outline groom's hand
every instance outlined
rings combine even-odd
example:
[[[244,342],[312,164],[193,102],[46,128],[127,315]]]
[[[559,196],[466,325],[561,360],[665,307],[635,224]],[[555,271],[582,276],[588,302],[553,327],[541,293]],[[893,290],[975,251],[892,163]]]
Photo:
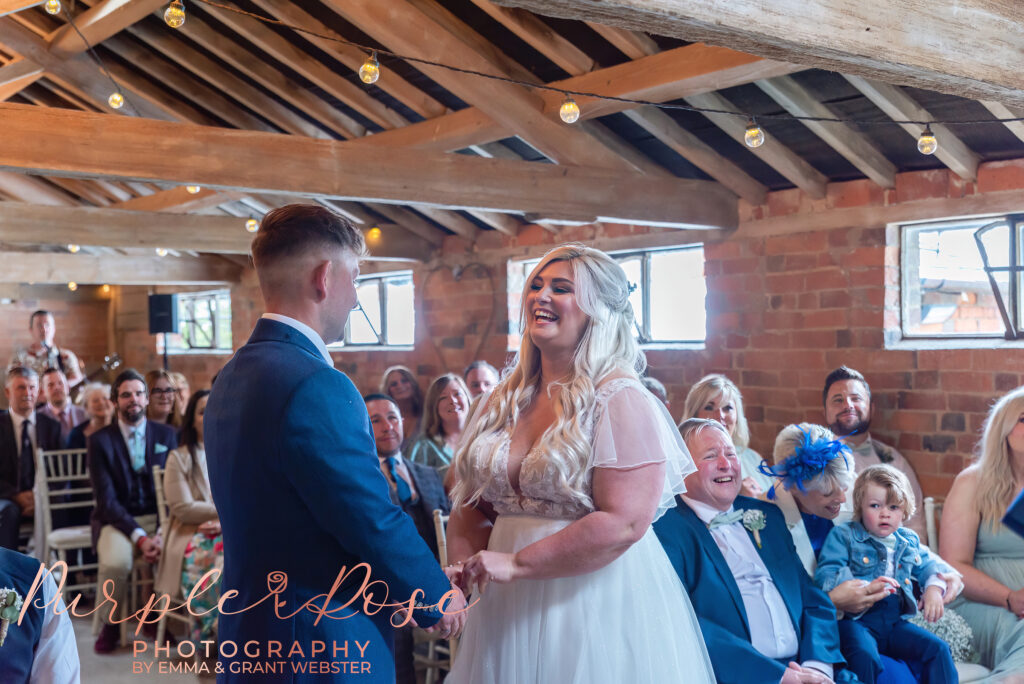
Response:
[[[426,630],[428,632],[436,632],[443,638],[454,638],[459,636],[465,624],[467,614],[466,607],[467,603],[464,594],[457,586],[453,586],[452,591],[455,592],[441,611],[445,614],[436,624]]]

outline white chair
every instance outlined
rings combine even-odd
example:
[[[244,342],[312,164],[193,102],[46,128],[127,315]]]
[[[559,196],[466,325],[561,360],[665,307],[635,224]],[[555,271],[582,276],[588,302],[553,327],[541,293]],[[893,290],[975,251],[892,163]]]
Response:
[[[35,488],[36,516],[42,523],[41,549],[37,549],[38,558],[49,565],[55,559],[68,564],[68,581],[74,572],[97,571],[98,563],[84,563],[83,552],[92,548],[91,529],[89,525],[83,525],[53,529],[52,519],[54,511],[86,510],[91,511],[95,504],[92,485],[89,478],[87,453],[86,449],[77,449],[46,451],[39,449],[36,453],[36,484]],[[67,596],[74,590],[94,589],[96,582],[65,584],[63,590]],[[68,552],[77,552],[77,561],[68,562]]]
[[[442,643],[443,639],[437,633],[430,633],[418,628],[414,628],[414,644],[427,643],[427,655],[414,653],[414,661],[417,668],[425,670],[425,684],[434,684],[439,680],[441,671],[450,671],[456,649],[458,640],[453,638],[447,640],[447,645]],[[447,556],[446,527],[449,516],[442,513],[440,509],[434,509],[433,515],[438,551],[439,560],[442,567],[447,565]]]
[[[154,465],[153,470],[154,486],[157,504],[159,528],[166,537],[169,525],[169,510],[164,491],[164,468]],[[157,624],[156,644],[163,643],[166,631],[166,622],[164,618],[173,619],[186,624],[186,638],[190,637],[194,619],[189,611],[183,609],[184,612],[177,611],[165,613]],[[180,603],[185,600],[179,589],[178,595],[170,597],[173,603]],[[161,556],[161,563],[165,561],[165,556]]]
[[[931,551],[937,554],[939,546],[938,525],[937,521],[941,520],[942,502],[936,502],[934,498],[929,496],[924,498],[924,509],[927,537],[927,543]],[[960,684],[967,684],[985,679],[991,672],[982,665],[966,663],[956,663]]]

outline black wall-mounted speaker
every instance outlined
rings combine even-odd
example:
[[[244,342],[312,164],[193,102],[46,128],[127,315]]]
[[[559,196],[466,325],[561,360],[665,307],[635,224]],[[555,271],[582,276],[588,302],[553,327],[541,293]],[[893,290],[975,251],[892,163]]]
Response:
[[[173,294],[151,294],[148,299],[149,329],[150,334],[169,333],[177,333],[179,324],[178,316],[177,295]]]

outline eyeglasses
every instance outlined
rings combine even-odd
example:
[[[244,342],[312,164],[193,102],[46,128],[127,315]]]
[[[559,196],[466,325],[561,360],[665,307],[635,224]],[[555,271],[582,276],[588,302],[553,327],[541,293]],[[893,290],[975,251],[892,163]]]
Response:
[[[149,391],[151,395],[159,395],[172,394],[178,391],[177,388],[171,387],[167,388],[155,388]]]

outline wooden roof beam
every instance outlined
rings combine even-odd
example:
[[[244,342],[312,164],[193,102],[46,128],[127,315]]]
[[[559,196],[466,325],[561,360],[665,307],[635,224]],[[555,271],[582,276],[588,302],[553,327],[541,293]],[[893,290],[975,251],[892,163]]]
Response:
[[[33,61],[21,58],[17,58],[0,68],[0,101],[5,101],[36,81],[44,75],[45,70]]]
[[[83,284],[140,285],[166,284],[171,285],[232,283],[240,280],[242,269],[214,256],[194,258],[93,256],[86,254],[3,252],[0,257],[5,266],[0,271],[0,283],[65,283],[71,281]]]
[[[885,188],[894,188],[897,169],[870,140],[867,136],[843,122],[830,122],[810,120],[800,120],[804,125],[874,182]],[[755,82],[757,86],[792,115],[808,117],[835,117],[834,113],[788,75]]]
[[[84,52],[89,45],[97,45],[167,4],[167,0],[102,0],[74,18],[77,31],[69,24],[65,24],[52,33],[48,38],[49,52],[60,59]],[[88,43],[83,42],[83,36]]]
[[[813,198],[820,199],[825,197],[826,192],[827,178],[787,147],[777,140],[770,140],[760,147],[747,149]],[[741,116],[706,112],[703,115],[743,146],[747,123]],[[695,107],[741,113],[733,104],[716,91],[685,97],[686,101]]]
[[[631,31],[594,22],[586,21],[587,25],[632,60],[657,53],[660,49],[655,41],[643,32]]]
[[[995,100],[1007,105],[1024,106],[1024,76],[1020,69],[1021,11],[1017,0],[934,0],[927,5],[927,19],[913,5],[889,0],[830,0],[809,3],[805,0],[775,0],[767,12],[763,0],[519,0],[496,0],[501,5],[518,7],[546,15],[604,23],[618,27],[722,45],[815,68],[837,71],[966,97]],[[941,40],[922,40],[923,30]]]
[[[1008,107],[998,102],[987,100],[981,100],[980,103],[984,106],[996,117],[1002,119],[1020,118],[1024,116],[1024,108]],[[1019,139],[1024,141],[1024,121],[1008,121],[1003,124]]]
[[[849,74],[843,74],[849,82],[891,118],[901,120],[919,120],[928,121],[934,118],[929,112],[899,87]],[[956,174],[968,181],[976,180],[980,158],[947,127],[940,124],[934,124],[931,128],[938,141],[938,147],[934,155]],[[924,130],[923,126],[916,124],[899,124],[903,129],[916,140]]]
[[[0,191],[17,200],[41,205],[56,206],[74,206],[80,203],[76,199],[39,178],[25,174],[6,171],[0,171]],[[40,235],[37,231],[36,238],[37,243]],[[8,203],[1,203],[0,207],[4,206]]]
[[[576,46],[552,29],[535,15],[523,10],[513,9],[498,6],[488,0],[472,0],[473,3],[520,38],[550,59],[570,76],[591,71],[595,65],[594,60]]]
[[[656,178],[590,167],[572,167],[368,146],[345,142],[163,122],[153,120],[2,103],[0,110],[7,138],[0,148],[0,167],[41,173],[118,180],[160,181],[250,192],[273,192],[310,197],[323,196],[382,202],[522,213],[574,215],[584,220],[604,220],[651,225],[732,227],[738,219],[734,195],[718,184],[706,181]],[[231,159],[230,165],[209,164],[209,159]],[[88,146],[80,144],[83,136],[91,142]],[[47,146],[37,144],[45,137]]]
[[[189,193],[186,186],[180,185],[173,188],[145,196],[130,199],[113,204],[109,208],[138,211],[159,212],[182,214],[218,206],[225,203],[234,201],[242,197],[241,193],[217,191],[201,187],[199,192],[194,194]]]
[[[0,0],[0,17],[21,11],[28,8],[43,4],[44,0]]]

